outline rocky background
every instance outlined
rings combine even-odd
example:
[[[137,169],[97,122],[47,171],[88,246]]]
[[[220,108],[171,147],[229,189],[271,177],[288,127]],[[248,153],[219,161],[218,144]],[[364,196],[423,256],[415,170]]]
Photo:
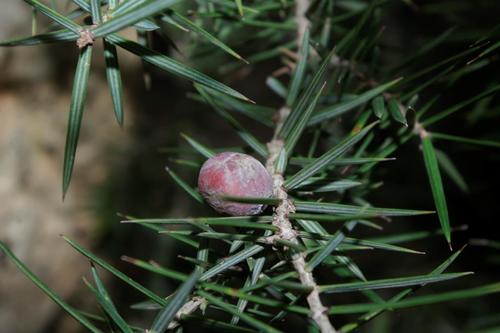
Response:
[[[0,48],[0,238],[8,243],[16,254],[44,281],[66,299],[75,298],[77,303],[86,303],[79,295],[83,286],[81,278],[88,269],[88,262],[70,248],[59,235],[63,234],[93,249],[119,219],[115,214],[116,206],[106,198],[123,198],[127,187],[114,189],[111,184],[125,184],[124,179],[141,179],[142,170],[132,170],[140,143],[130,141],[137,123],[134,117],[141,107],[126,99],[127,124],[122,130],[115,121],[105,77],[102,56],[95,56],[72,184],[65,201],[62,201],[61,179],[68,110],[77,51],[74,45],[52,45],[20,48]],[[0,332],[67,332],[73,321],[58,322],[59,308],[12,266],[0,258]],[[29,34],[31,12],[28,6],[18,1],[4,1],[0,13],[0,40]],[[141,62],[122,53],[121,62],[134,79],[127,87],[142,83],[140,74]],[[160,167],[155,174],[161,175]],[[102,54],[98,48],[95,54]]]
[[[64,204],[61,197],[61,174],[68,107],[70,98],[72,74],[69,68],[75,63],[76,49],[70,46],[51,48],[43,47],[0,49],[0,236],[25,263],[45,281],[64,297],[70,297],[81,285],[80,278],[89,266],[79,255],[71,251],[59,235],[64,234],[90,247],[94,243],[98,230],[94,209],[89,204],[94,191],[108,177],[117,151],[130,140],[130,134],[115,125],[105,82],[100,75],[92,75],[86,113],[82,129],[73,185]],[[1,332],[40,332],[52,321],[59,311],[55,304],[42,293],[12,266],[0,261],[0,314]],[[24,3],[17,1],[3,1],[0,13],[0,39],[5,39],[29,33],[31,12]]]
[[[120,224],[119,212],[149,217],[186,215],[192,203],[165,173],[164,168],[168,161],[167,157],[159,152],[159,147],[179,145],[179,132],[195,133],[200,141],[209,138],[215,144],[221,144],[234,136],[229,126],[222,124],[206,129],[207,117],[217,118],[212,114],[200,112],[200,105],[185,99],[187,83],[151,70],[149,78],[143,75],[144,66],[135,56],[119,51],[125,94],[125,126],[121,129],[115,120],[106,80],[101,43],[95,45],[87,99],[71,186],[64,202],[62,198],[62,170],[67,121],[74,71],[78,54],[76,45],[67,44],[0,49],[0,237],[31,270],[71,304],[90,311],[96,309],[93,299],[80,278],[89,272],[89,263],[64,242],[60,235],[65,235],[90,249],[139,281],[167,292],[170,286],[134,269],[119,259],[124,254],[148,259],[155,252],[154,258],[167,264],[174,259],[169,241],[139,227]],[[0,332],[18,333],[59,332],[81,332],[81,327],[65,314],[13,266],[0,256]],[[0,11],[0,40],[29,35],[31,31],[31,11],[25,3],[7,0]],[[142,299],[114,281],[109,281],[108,285],[119,308],[128,311],[128,304]],[[182,175],[194,176],[194,171],[179,169],[175,171]],[[126,317],[133,318],[138,314],[131,311]],[[39,15],[40,23],[48,23]],[[137,320],[147,320],[142,314]]]

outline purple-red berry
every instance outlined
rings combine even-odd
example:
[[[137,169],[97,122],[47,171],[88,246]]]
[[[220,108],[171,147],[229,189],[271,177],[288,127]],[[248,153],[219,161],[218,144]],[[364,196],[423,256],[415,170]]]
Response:
[[[272,178],[264,166],[256,159],[251,156],[244,154],[232,152],[225,152],[216,155],[208,159],[201,168],[198,180],[198,189],[210,206],[214,208],[217,212],[234,216],[255,215],[260,213],[267,207],[262,204],[247,204],[226,201],[220,198],[224,196],[249,197],[263,197],[267,198],[271,196],[273,192],[273,182]]]

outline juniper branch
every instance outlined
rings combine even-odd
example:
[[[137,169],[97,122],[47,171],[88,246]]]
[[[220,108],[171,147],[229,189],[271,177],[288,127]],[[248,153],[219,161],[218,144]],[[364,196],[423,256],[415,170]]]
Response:
[[[273,138],[268,144],[269,156],[266,162],[266,166],[273,179],[273,188],[275,197],[282,199],[281,203],[276,207],[274,211],[272,224],[280,229],[271,238],[272,241],[285,240],[299,244],[297,232],[293,228],[288,216],[295,211],[295,207],[289,198],[287,193],[283,186],[284,182],[283,174],[278,171],[276,167],[276,161],[282,149],[284,149],[284,142],[277,137],[277,130]],[[299,279],[303,285],[310,287],[312,290],[307,297],[307,301],[310,309],[310,316],[319,327],[322,333],[335,333],[336,331],[330,322],[326,313],[327,309],[322,303],[319,294],[319,289],[311,272],[306,269],[305,254],[296,251],[292,256],[292,265],[297,272]],[[288,114],[284,108],[279,111],[275,129],[280,129]]]
[[[274,209],[272,224],[279,228],[274,235],[270,237],[269,241],[286,240],[298,244],[299,242],[297,233],[293,228],[289,218],[290,214],[295,212],[295,207],[284,187],[284,180],[283,173],[276,168],[276,162],[281,152],[284,148],[284,141],[277,137],[281,127],[291,111],[286,105],[278,110],[274,134],[272,140],[267,143],[269,154],[266,163],[266,167],[273,179],[273,195],[283,201]],[[319,293],[319,289],[311,272],[307,270],[306,266],[305,255],[300,252],[293,253],[291,262],[298,275],[299,279],[303,285],[311,287],[311,291],[307,297],[307,301],[310,309],[310,316],[323,333],[334,333],[337,332],[330,322],[327,313],[327,309],[322,303]],[[308,5],[308,0],[298,0],[296,4],[297,38],[298,45],[303,40],[303,36],[307,28],[308,24],[306,16]]]
[[[267,144],[269,153],[266,163],[266,167],[273,179],[273,193],[275,197],[282,199],[281,203],[274,209],[272,224],[278,227],[278,231],[273,235],[266,239],[269,243],[273,243],[278,240],[286,240],[297,244],[299,243],[298,234],[293,228],[288,216],[295,211],[295,207],[289,198],[284,186],[284,178],[282,172],[279,172],[276,167],[276,162],[280,153],[284,148],[284,142],[277,137],[285,120],[292,110],[285,105],[278,110],[275,121],[274,133],[272,139]],[[327,309],[322,303],[320,298],[319,289],[312,274],[306,267],[305,254],[296,251],[292,256],[292,265],[297,272],[299,279],[303,285],[311,287],[311,291],[307,297],[307,301],[310,309],[310,316],[320,329],[322,333],[335,333],[337,332],[329,320],[327,313]],[[297,44],[300,45],[309,23],[306,17],[306,13],[309,6],[308,0],[298,0],[296,4],[295,13],[297,25]],[[206,301],[198,297],[190,300],[176,315],[177,320],[178,319],[195,311]],[[177,322],[173,325],[178,326]]]

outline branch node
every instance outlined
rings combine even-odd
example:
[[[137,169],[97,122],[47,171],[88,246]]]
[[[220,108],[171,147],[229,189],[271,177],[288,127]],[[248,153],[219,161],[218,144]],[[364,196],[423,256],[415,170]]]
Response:
[[[170,330],[175,328],[179,326],[180,325],[179,320],[182,320],[182,317],[189,315],[195,311],[196,311],[199,307],[204,314],[207,305],[207,301],[203,298],[198,296],[194,296],[178,310],[175,316],[175,320],[169,323],[168,328]]]
[[[91,30],[86,28],[87,29],[83,29],[80,33],[80,36],[76,42],[79,49],[81,49],[89,45],[91,45],[94,43],[95,37],[92,32]]]
[[[431,134],[422,126],[420,122],[416,121],[413,129],[415,134],[419,135],[422,140]]]

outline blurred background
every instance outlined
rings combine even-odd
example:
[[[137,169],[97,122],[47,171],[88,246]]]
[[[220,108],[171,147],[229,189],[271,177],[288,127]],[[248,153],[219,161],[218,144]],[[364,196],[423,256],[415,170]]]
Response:
[[[189,266],[176,256],[191,251],[164,237],[135,226],[120,224],[119,213],[144,217],[191,216],[194,209],[201,215],[200,209],[170,180],[163,169],[170,161],[160,148],[185,145],[179,133],[195,134],[198,140],[216,148],[240,144],[228,125],[205,106],[188,99],[189,84],[148,68],[148,76],[143,74],[144,65],[136,58],[126,53],[120,53],[125,93],[126,118],[123,130],[116,124],[106,82],[103,58],[95,56],[72,185],[63,204],[61,197],[61,175],[67,119],[77,49],[71,44],[0,49],[0,236],[27,265],[71,304],[91,311],[96,304],[80,279],[88,272],[89,262],[74,251],[60,238],[61,233],[78,241],[134,278],[162,294],[175,287],[120,260],[122,255],[154,260],[182,271]],[[432,53],[427,62],[431,63],[465,48],[483,33],[489,31],[499,23],[500,2],[494,1],[462,1],[396,2],[385,15],[386,29],[383,40],[391,49],[387,62],[403,59],[425,42],[453,26],[457,27],[454,36]],[[456,249],[474,239],[500,240],[498,232],[500,169],[500,151],[495,147],[490,149],[441,141],[435,144],[452,158],[467,182],[468,192],[462,191],[448,179],[444,179],[452,225],[463,230],[454,236]],[[82,332],[81,328],[0,255],[0,333]],[[387,313],[363,328],[362,332],[464,332],[499,322],[500,300],[494,296],[477,299]],[[369,197],[373,205],[433,210],[431,194],[417,142],[412,142],[396,153],[397,160],[379,167],[376,175],[385,183]],[[408,258],[395,254],[378,253],[353,257],[360,267],[370,273],[369,279],[426,272],[450,255],[446,243],[439,236],[410,246],[428,252],[426,256]],[[470,137],[487,137],[500,142],[499,96],[490,98],[482,107],[476,106],[449,119],[438,131]],[[467,280],[449,284],[445,288],[466,287],[499,280],[500,251],[471,244],[453,267],[455,271],[474,271],[477,275]],[[266,76],[280,66],[276,60],[235,72],[223,80],[258,102],[267,105],[279,105],[279,101],[265,86]],[[499,78],[498,53],[489,59],[492,65],[469,76],[453,89],[446,92],[435,109],[446,107],[475,94],[495,77]],[[0,40],[29,35],[31,12],[27,5],[19,1],[3,1],[0,13]],[[127,305],[142,299],[117,281],[108,277],[106,283],[122,313],[136,323],[148,322],[151,318],[141,312],[130,310]],[[436,216],[389,223],[380,235],[403,231],[433,230],[439,228]],[[176,36],[176,42],[185,53],[175,55],[189,61],[189,38]],[[197,170],[175,166],[177,172],[194,184]],[[194,63],[213,76],[218,76],[214,67],[194,59]],[[437,6],[448,6],[446,14],[435,14]],[[260,138],[267,139],[270,133],[257,128]],[[167,46],[157,45],[166,52],[173,53]],[[200,331],[194,324],[190,331]],[[429,290],[441,291],[439,286]]]

